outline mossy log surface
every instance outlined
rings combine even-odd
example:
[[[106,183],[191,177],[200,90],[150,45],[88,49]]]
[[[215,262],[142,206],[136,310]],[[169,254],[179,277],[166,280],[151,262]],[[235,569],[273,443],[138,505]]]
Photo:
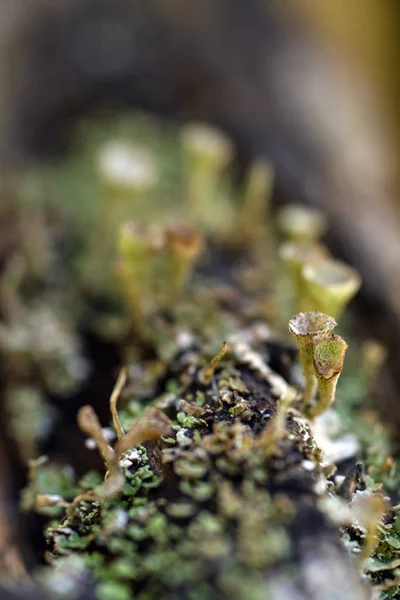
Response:
[[[390,489],[395,505],[398,478],[387,431],[367,402],[378,361],[370,357],[371,368],[350,363],[348,380],[339,397],[339,409],[310,420],[296,353],[287,330],[288,306],[296,297],[296,284],[278,258],[273,220],[265,218],[269,172],[255,199],[248,192],[241,207],[222,193],[220,204],[207,194],[198,223],[179,203],[169,207],[158,201],[144,223],[132,223],[118,212],[123,208],[132,219],[130,202],[105,202],[98,227],[89,227],[86,251],[64,266],[50,224],[39,230],[49,235],[50,258],[58,257],[53,271],[47,266],[40,275],[30,273],[28,261],[21,279],[18,260],[9,264],[2,281],[8,309],[0,341],[6,367],[4,428],[25,462],[30,458],[30,481],[22,495],[22,508],[45,516],[45,562],[22,589],[23,598],[132,600],[351,600],[394,597],[399,590],[397,568],[400,540],[397,508],[388,509],[382,496]],[[102,432],[95,413],[105,425],[111,421],[102,384],[114,377],[117,364],[126,366],[128,380],[119,396],[113,431]],[[39,457],[46,449],[38,433],[48,414],[48,400],[56,399],[56,417],[50,426],[52,445],[48,464]],[[75,423],[77,414],[81,429],[97,441],[101,457],[97,471],[91,471],[96,453],[87,449]],[[97,359],[94,353],[85,357],[83,333],[112,351]],[[8,586],[2,597],[22,594],[20,588]],[[320,353],[322,367],[333,353]],[[365,476],[358,461],[365,460]]]
[[[231,350],[217,366],[210,383],[204,384],[204,370],[208,360],[197,346],[188,347],[171,360],[157,385],[159,396],[154,405],[171,419],[171,432],[161,439],[127,451],[121,459],[126,482],[122,493],[109,500],[81,504],[72,517],[47,530],[49,546],[48,561],[55,566],[65,564],[66,573],[73,573],[80,561],[97,582],[97,592],[101,598],[192,599],[324,598],[361,599],[369,595],[339,537],[338,527],[332,522],[327,505],[328,496],[335,494],[331,465],[327,464],[313,437],[309,423],[298,410],[293,392],[283,377],[290,372],[292,352],[279,344],[272,343],[265,327],[260,331],[255,327],[235,336],[230,343]]]

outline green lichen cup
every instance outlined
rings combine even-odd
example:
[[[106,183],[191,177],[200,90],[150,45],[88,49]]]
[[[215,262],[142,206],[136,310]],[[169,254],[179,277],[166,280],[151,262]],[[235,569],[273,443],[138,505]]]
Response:
[[[304,266],[311,262],[317,264],[319,260],[324,260],[328,258],[328,250],[321,244],[304,241],[287,241],[280,246],[279,252],[279,256],[285,268],[287,278],[289,282],[292,293],[294,306],[295,310],[300,311],[317,310],[309,303],[308,292],[305,288],[302,273]]]
[[[290,319],[289,324],[289,331],[295,340],[299,351],[299,357],[302,365],[305,378],[305,387],[303,397],[303,402],[305,406],[310,405],[314,399],[317,389],[317,382],[314,371],[314,340],[318,338],[319,341],[327,340],[332,333],[337,324],[334,318],[317,311],[310,312],[300,312]]]
[[[310,306],[315,310],[319,310],[328,314],[332,315],[336,318],[340,317],[348,303],[358,291],[361,285],[361,278],[357,270],[339,261],[331,259],[322,259],[304,264],[301,270],[301,286],[308,301]]]
[[[278,216],[278,227],[286,238],[292,241],[313,243],[319,241],[325,233],[327,229],[327,220],[324,214],[320,210],[296,204],[289,204],[281,209]]]

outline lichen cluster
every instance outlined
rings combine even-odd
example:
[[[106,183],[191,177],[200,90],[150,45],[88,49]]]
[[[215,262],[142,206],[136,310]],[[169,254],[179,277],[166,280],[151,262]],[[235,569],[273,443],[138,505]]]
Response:
[[[175,357],[164,374],[164,388],[153,404],[171,420],[171,432],[157,441],[127,450],[119,460],[126,480],[121,493],[106,501],[82,502],[77,510],[60,524],[48,528],[46,534],[50,549],[47,559],[55,564],[67,556],[77,556],[98,582],[96,589],[100,598],[175,598],[177,593],[186,598],[249,598],[267,597],[271,576],[276,568],[283,573],[296,569],[295,558],[296,546],[302,541],[293,537],[289,528],[299,526],[304,509],[322,519],[317,500],[326,493],[327,477],[333,469],[323,462],[321,453],[310,434],[306,421],[294,407],[295,393],[276,372],[275,381],[257,370],[253,361],[257,358],[267,365],[271,350],[266,340],[246,349],[234,347],[216,366],[211,381],[204,383],[205,358],[199,348],[193,347]],[[283,405],[283,425],[277,437],[274,427]],[[167,392],[170,380],[176,382],[177,388],[174,392]]]
[[[99,600],[220,600],[321,598],[332,589],[344,600],[368,598],[367,580],[373,583],[383,599],[399,596],[400,538],[396,492],[400,478],[388,431],[374,412],[372,382],[383,356],[381,347],[354,342],[351,329],[344,331],[350,347],[337,393],[337,402],[333,405],[347,345],[333,330],[337,319],[360,285],[359,273],[332,258],[321,239],[329,223],[321,212],[292,205],[273,218],[269,204],[274,175],[264,161],[251,166],[237,188],[226,176],[232,145],[217,132],[195,125],[178,132],[157,126],[146,117],[139,120],[133,136],[147,139],[140,148],[119,140],[105,143],[96,162],[95,209],[89,219],[82,199],[60,174],[57,187],[70,194],[54,222],[41,201],[30,203],[38,235],[29,237],[27,223],[21,223],[22,241],[6,264],[0,283],[0,348],[7,370],[6,393],[10,437],[15,438],[23,462],[28,465],[28,484],[22,495],[22,508],[47,516],[45,566],[34,575],[46,588],[63,597],[77,596],[89,583]],[[114,378],[116,364],[98,367],[85,353],[88,336],[114,350],[122,369],[110,401],[110,428],[102,428],[97,415],[102,407],[96,393],[81,400],[76,419],[89,447],[97,447],[105,472],[89,470],[79,478],[64,456],[41,457],[42,440],[62,421],[58,407],[49,409],[49,397],[66,403],[85,386],[91,372],[95,384],[105,371]],[[79,465],[81,449],[74,439],[67,448],[69,461]],[[299,348],[299,362],[287,326],[290,318],[289,330]],[[38,196],[30,185],[23,194]],[[84,180],[94,175],[85,165]]]

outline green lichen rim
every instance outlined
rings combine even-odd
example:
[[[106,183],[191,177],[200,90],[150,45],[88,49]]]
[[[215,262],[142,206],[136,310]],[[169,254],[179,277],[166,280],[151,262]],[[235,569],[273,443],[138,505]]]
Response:
[[[328,258],[326,258],[304,264],[301,270],[301,277],[305,293],[312,306],[317,307],[324,311],[337,317],[342,313],[345,307],[358,291],[361,286],[361,278],[357,270],[341,262]]]
[[[327,252],[323,245],[318,244],[305,240],[292,240],[283,243],[280,247],[279,252],[279,256],[281,260],[289,265],[295,265],[299,267],[311,261],[316,261],[326,258]]]
[[[310,282],[331,289],[340,290],[344,293],[349,293],[354,290],[354,294],[358,290],[361,284],[361,277],[356,269],[340,261],[332,259],[327,259],[320,261],[306,264],[303,269],[303,275],[306,280]]]

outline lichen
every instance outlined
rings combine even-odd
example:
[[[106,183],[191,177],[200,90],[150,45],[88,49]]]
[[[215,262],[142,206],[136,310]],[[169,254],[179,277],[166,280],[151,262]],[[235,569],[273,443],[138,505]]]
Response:
[[[389,508],[385,496],[397,491],[400,474],[388,431],[373,410],[370,367],[357,362],[362,353],[349,332],[349,357],[334,407],[321,416],[312,413],[315,375],[329,379],[340,371],[343,347],[331,333],[336,321],[324,315],[321,327],[327,338],[320,341],[321,321],[304,331],[304,320],[291,332],[304,337],[301,353],[311,396],[304,402],[304,384],[287,331],[286,307],[290,299],[301,308],[311,299],[303,277],[308,264],[329,265],[328,250],[318,241],[326,219],[295,227],[295,241],[285,243],[280,253],[287,265],[287,273],[277,263],[277,229],[268,211],[272,172],[264,163],[253,165],[245,177],[243,205],[234,203],[224,173],[231,147],[223,145],[220,160],[195,165],[196,174],[189,171],[190,155],[174,129],[156,130],[144,120],[135,128],[136,137],[150,137],[149,155],[157,175],[144,194],[131,204],[127,188],[119,189],[100,172],[94,195],[102,208],[85,214],[86,194],[71,193],[57,216],[57,228],[71,241],[66,253],[57,237],[50,237],[48,268],[32,271],[19,248],[1,285],[13,301],[3,304],[22,312],[9,314],[0,332],[2,351],[9,366],[8,397],[14,399],[10,430],[20,445],[24,458],[33,453],[22,507],[46,515],[47,565],[36,576],[50,590],[75,595],[84,581],[93,583],[99,600],[164,600],[261,599],[293,596],[306,584],[305,555],[321,565],[325,546],[336,549],[343,580],[352,579],[352,595],[341,594],[331,559],[324,563],[321,586],[335,586],[344,600],[356,598],[361,575],[382,589],[382,599],[399,595],[400,533],[398,507]],[[76,474],[70,466],[60,465],[56,451],[47,463],[39,458],[38,421],[42,419],[42,401],[32,401],[32,436],[18,426],[18,411],[25,410],[18,393],[40,391],[40,399],[76,393],[87,380],[90,357],[84,356],[86,335],[111,345],[119,357],[94,373],[96,389],[79,412],[79,424],[104,459],[104,470]],[[110,404],[115,443],[96,417],[103,368],[114,376],[117,362],[124,364]],[[80,457],[83,441],[72,439],[68,458]],[[200,167],[207,170],[206,186],[198,187]],[[312,309],[322,310],[322,300],[314,293]],[[337,538],[339,529],[350,556],[346,555]],[[283,281],[285,294],[281,303],[278,289]],[[178,203],[186,185],[189,198]],[[85,167],[84,183],[94,175]],[[79,223],[71,235],[70,222]],[[285,234],[293,225],[282,223]],[[61,195],[70,187],[60,184]]]
[[[232,357],[221,358],[209,383],[204,383],[201,366],[190,368],[190,364],[201,365],[201,351],[192,352],[176,355],[168,368],[178,379],[190,372],[179,392],[171,395],[164,411],[173,424],[171,433],[160,441],[139,447],[131,459],[128,452],[120,463],[126,480],[123,491],[113,498],[82,503],[78,512],[47,529],[46,536],[49,545],[48,560],[54,565],[62,557],[79,553],[83,564],[98,581],[99,598],[112,592],[114,583],[119,593],[148,598],[171,597],[179,590],[190,598],[194,589],[197,598],[227,597],[246,598],[242,585],[234,592],[233,573],[243,572],[254,588],[259,580],[258,594],[267,584],[267,572],[279,564],[295,565],[293,542],[288,528],[297,517],[296,494],[289,483],[298,477],[311,502],[315,502],[314,487],[324,478],[321,457],[316,446],[308,442],[306,431],[298,423],[295,409],[272,394],[270,382]],[[268,436],[274,421],[284,419],[267,453]],[[302,467],[303,461],[316,463],[313,473],[305,472]],[[201,417],[190,414],[192,409],[201,411]],[[281,417],[278,412],[281,402],[284,409]],[[196,402],[202,393],[201,407]]]

